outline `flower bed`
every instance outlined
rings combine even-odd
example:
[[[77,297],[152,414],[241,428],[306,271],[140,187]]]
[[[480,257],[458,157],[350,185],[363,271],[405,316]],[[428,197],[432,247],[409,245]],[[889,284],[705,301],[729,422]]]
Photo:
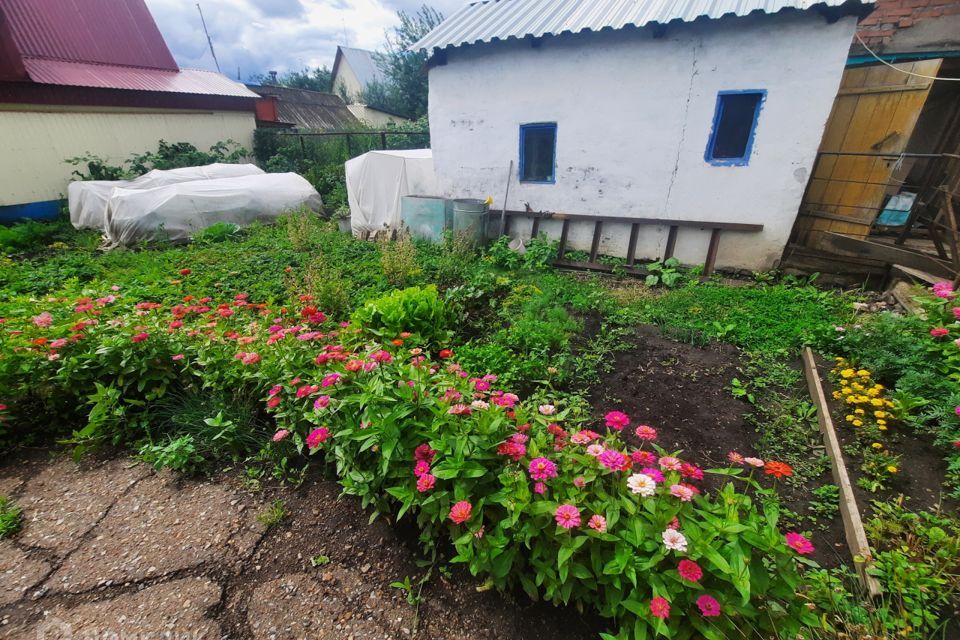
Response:
[[[54,410],[66,403],[89,404],[89,423],[73,435],[79,443],[152,441],[164,435],[151,432],[150,407],[174,388],[259,397],[276,420],[276,433],[265,443],[279,459],[303,452],[319,456],[334,467],[344,490],[380,513],[415,518],[426,546],[449,540],[459,561],[500,589],[518,586],[534,598],[591,607],[615,622],[618,637],[645,637],[653,633],[682,639],[698,634],[708,638],[789,636],[816,618],[795,595],[801,584],[797,561],[813,549],[800,533],[778,531],[778,509],[749,474],[765,466],[762,460],[734,455],[735,468],[705,471],[655,446],[656,431],[616,411],[606,415],[605,425],[590,425],[586,408],[573,399],[539,396],[524,400],[496,386],[496,375],[472,375],[457,365],[451,351],[415,332],[385,333],[386,322],[374,327],[332,322],[303,295],[296,308],[273,308],[240,294],[225,302],[190,294],[174,306],[125,299],[122,290],[72,300],[46,299],[5,320],[0,376],[13,422],[26,411]],[[696,483],[707,472],[731,478],[715,495],[703,495]],[[787,465],[768,461],[764,471],[775,478],[791,473]],[[629,449],[621,439],[622,430],[631,429],[644,445]],[[432,339],[439,335],[436,312],[423,313]],[[400,296],[405,299],[434,299],[429,292]]]

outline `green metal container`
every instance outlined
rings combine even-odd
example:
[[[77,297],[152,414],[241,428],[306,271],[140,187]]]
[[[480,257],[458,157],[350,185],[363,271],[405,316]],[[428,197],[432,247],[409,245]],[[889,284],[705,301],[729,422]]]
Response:
[[[455,234],[461,235],[478,244],[483,244],[486,239],[486,231],[487,215],[489,208],[485,201],[477,199],[455,199],[452,205],[452,229]]]
[[[437,243],[443,241],[443,232],[446,226],[446,200],[440,197],[411,195],[401,197],[401,215],[403,224],[410,232],[414,238],[424,239]]]

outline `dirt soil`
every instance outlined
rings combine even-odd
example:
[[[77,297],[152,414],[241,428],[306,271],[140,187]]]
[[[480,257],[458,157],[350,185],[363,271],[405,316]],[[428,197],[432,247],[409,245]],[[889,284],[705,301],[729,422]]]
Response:
[[[24,510],[24,528],[14,538],[0,541],[0,637],[14,639],[100,637],[171,637],[256,639],[354,639],[413,638],[463,640],[479,638],[529,640],[549,637],[567,640],[596,639],[598,621],[585,619],[572,608],[556,608],[493,592],[477,592],[478,580],[457,569],[448,578],[437,574],[423,589],[420,608],[408,603],[402,591],[389,585],[408,576],[415,582],[426,570],[417,566],[419,553],[405,534],[382,519],[368,525],[369,516],[352,497],[340,497],[337,484],[315,476],[299,486],[271,486],[253,492],[237,471],[206,479],[189,479],[154,470],[125,456],[85,460],[79,465],[60,453],[34,449],[0,463],[0,494],[12,496]],[[257,517],[280,499],[287,515],[276,526],[266,527]]]
[[[640,326],[628,339],[632,347],[616,353],[611,371],[602,375],[601,382],[592,388],[589,397],[598,421],[610,410],[620,410],[632,417],[631,425],[648,424],[657,430],[657,444],[669,451],[682,451],[681,456],[703,468],[728,467],[727,454],[735,450],[745,456],[756,455],[757,434],[746,418],[754,410],[750,404],[731,395],[731,381],[739,374],[741,353],[735,346],[712,342],[705,348],[675,341],[653,326]],[[841,519],[837,517],[813,532],[812,541],[817,551],[812,557],[824,566],[835,566],[852,561],[846,546]],[[828,474],[802,486],[781,485],[780,491],[785,507],[802,514],[806,512],[811,490],[832,481]],[[700,486],[709,491],[723,481],[708,474]],[[634,447],[641,443],[628,427],[624,432],[626,441]],[[761,475],[761,482],[769,484],[769,478]]]

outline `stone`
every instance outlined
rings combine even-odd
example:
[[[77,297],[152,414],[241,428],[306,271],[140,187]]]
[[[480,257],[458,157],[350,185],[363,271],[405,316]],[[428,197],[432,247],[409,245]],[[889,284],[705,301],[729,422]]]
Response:
[[[14,546],[12,542],[6,541],[0,543],[0,605],[10,604],[23,598],[26,591],[40,582],[50,572],[51,566],[45,561],[35,558]]]

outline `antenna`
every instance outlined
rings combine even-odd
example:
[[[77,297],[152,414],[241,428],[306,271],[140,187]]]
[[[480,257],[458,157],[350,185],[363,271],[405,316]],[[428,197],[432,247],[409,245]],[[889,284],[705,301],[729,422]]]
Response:
[[[349,46],[349,42],[345,23],[345,19],[342,18],[342,26],[343,30],[344,44],[345,46]]]
[[[201,18],[202,25],[207,38],[210,51],[216,66],[219,73],[220,71],[220,66],[215,54],[213,44],[206,26],[204,18],[201,7],[198,2],[196,5]]]

